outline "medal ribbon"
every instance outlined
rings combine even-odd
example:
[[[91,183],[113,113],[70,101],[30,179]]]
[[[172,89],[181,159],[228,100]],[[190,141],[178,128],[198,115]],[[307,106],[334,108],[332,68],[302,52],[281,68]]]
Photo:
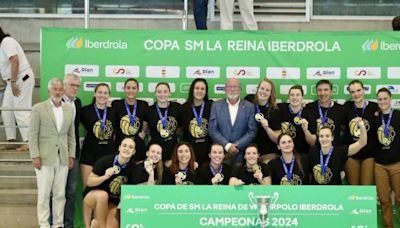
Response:
[[[100,120],[100,127],[103,132],[104,130],[106,121],[107,113],[107,106],[104,110],[104,113],[102,118],[101,118],[99,110],[96,105],[97,104],[94,104],[94,108],[96,113],[97,118]]]
[[[188,167],[184,169],[182,170],[183,169],[179,169],[180,172],[187,174],[187,173],[189,169]]]
[[[281,159],[280,159],[286,175],[286,178],[287,176],[289,183],[292,179],[294,166],[295,160],[295,156],[293,155],[290,165],[290,166],[289,170],[288,170],[285,162],[282,156],[281,155]]]
[[[330,107],[328,108],[327,109],[323,115],[322,110],[319,100],[318,102],[318,109],[322,124],[322,126],[325,126],[326,125],[328,110],[329,112]]]
[[[205,103],[204,101],[201,105],[200,112],[198,115],[197,113],[194,105],[192,105],[192,110],[198,126],[200,127],[202,122],[202,118],[204,110]]]
[[[135,102],[133,106],[133,111],[131,112],[129,108],[129,106],[126,100],[124,100],[125,108],[130,120],[130,125],[132,126],[134,123],[135,118],[136,114],[137,107],[137,103]]]
[[[355,113],[357,117],[363,117],[365,111],[367,106],[367,101],[364,101],[363,105],[362,110],[361,116],[358,115],[358,110],[355,103],[354,102],[354,107]]]
[[[213,167],[211,163],[209,165],[211,171],[214,176],[218,173],[222,174],[223,165],[221,164],[218,169],[218,172],[216,172],[216,171]]]
[[[388,138],[389,136],[389,128],[392,118],[393,113],[393,109],[391,109],[389,114],[388,121],[385,123],[383,111],[381,115],[381,120],[382,124],[384,127],[384,132],[385,138]]]
[[[326,159],[324,163],[323,160],[323,156],[322,147],[320,150],[320,159],[321,171],[322,175],[324,175],[328,165],[330,159],[333,151],[333,148],[335,147],[331,146],[331,148],[330,148]]]
[[[261,111],[261,110],[259,105],[256,105],[256,110],[257,114],[262,112]],[[269,105],[268,101],[265,106],[263,108],[264,110],[268,109]]]
[[[297,117],[301,118],[302,113],[303,109],[302,107],[296,115]],[[291,108],[290,105],[288,106],[290,114],[293,114],[291,115],[295,114]]]
[[[168,123],[167,119],[168,117],[168,106],[166,109],[164,113],[164,117],[162,114],[160,109],[158,105],[156,103],[156,108],[157,112],[162,124],[164,130],[167,127]]]
[[[123,164],[125,165],[120,165],[118,162],[118,155],[116,155],[113,162],[113,166],[117,166],[120,167],[121,170],[125,169],[128,164],[129,163]]]

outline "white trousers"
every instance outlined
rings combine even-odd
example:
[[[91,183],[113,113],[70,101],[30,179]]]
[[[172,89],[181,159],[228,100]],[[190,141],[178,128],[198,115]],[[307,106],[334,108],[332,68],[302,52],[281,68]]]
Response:
[[[50,193],[52,193],[52,215],[53,227],[63,227],[64,206],[66,201],[65,196],[65,190],[67,181],[68,171],[68,167],[60,164],[58,157],[55,165],[49,166],[42,166],[40,170],[35,169],[37,180],[38,195],[37,206],[37,210],[38,220],[40,228],[46,228],[50,227],[49,221],[50,211],[49,201],[50,199]]]
[[[253,0],[238,0],[241,17],[242,17],[243,29],[248,30],[258,30],[258,26],[256,20],[254,16]],[[220,0],[220,24],[221,30],[233,30],[233,17],[234,1],[236,0]]]
[[[23,81],[21,77],[16,82],[21,92],[19,96],[15,97],[12,92],[11,83],[9,80],[8,82],[4,93],[2,107],[17,108],[32,108],[32,95],[35,82],[33,72],[27,80]],[[15,122],[19,126],[28,126],[30,121],[30,111],[3,111],[1,113],[4,125],[15,126]],[[16,139],[16,127],[6,127],[5,130],[7,140]],[[20,127],[19,130],[23,141],[28,141],[28,127]]]

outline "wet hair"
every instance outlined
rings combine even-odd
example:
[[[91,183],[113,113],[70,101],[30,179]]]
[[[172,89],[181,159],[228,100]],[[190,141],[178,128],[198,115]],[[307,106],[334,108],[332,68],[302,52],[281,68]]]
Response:
[[[380,88],[377,92],[377,97],[379,93],[387,93],[391,98],[392,96],[391,91],[387,88],[385,87]]]
[[[208,94],[208,84],[206,80],[202,78],[197,78],[193,80],[190,87],[188,96],[187,103],[191,106],[193,105],[194,95],[194,88],[196,83],[199,82],[203,82],[205,85],[206,89],[206,93],[204,99],[204,101],[207,101],[209,99]]]
[[[133,78],[128,78],[124,83],[124,89],[126,87],[127,83],[132,82],[132,81],[136,83],[138,90],[139,88],[139,84],[137,79]]]
[[[99,88],[99,87],[103,86],[107,87],[109,93],[110,95],[110,88],[108,84],[106,83],[101,83],[97,84],[94,90],[94,93],[96,93]],[[93,97],[92,102],[93,105],[96,101],[96,99],[97,98]]]
[[[323,80],[319,80],[316,85],[316,88],[319,88],[317,87],[324,84],[328,84],[331,90],[333,89],[333,87],[332,83],[328,80],[322,79]]]
[[[289,95],[291,91],[297,89],[295,90],[300,90],[303,97],[304,95],[304,91],[301,85],[294,85],[289,89],[289,93],[288,93]]]
[[[258,154],[259,154],[258,145],[255,143],[250,143],[250,144],[246,146],[244,150],[244,155],[246,151],[249,147],[250,148],[253,147],[257,149]]]
[[[162,182],[164,171],[164,164],[161,158],[156,165],[157,182],[157,184],[162,184]],[[149,151],[151,146],[156,145],[158,145],[161,149],[161,156],[163,151],[163,150],[162,146],[158,143],[153,141],[154,142],[149,143],[147,151]]]
[[[295,157],[295,161],[297,165],[299,168],[300,173],[303,175],[305,174],[304,171],[304,169],[302,163],[302,158],[301,156],[297,151],[295,147],[293,149],[293,153]],[[278,136],[277,141],[278,146],[279,144],[279,143],[282,137],[285,136],[289,136],[293,141],[293,145],[294,143],[293,137],[290,134],[286,133],[282,133]]]
[[[172,173],[178,173],[179,171],[179,162],[177,154],[178,152],[178,148],[183,145],[184,145],[188,146],[190,153],[190,157],[191,155],[189,162],[188,167],[191,173],[194,173],[195,171],[195,160],[196,162],[195,154],[193,148],[190,143],[182,141],[178,143],[177,143],[175,147],[171,156],[171,164],[169,168]]]
[[[211,148],[214,146],[221,146],[224,152],[225,155],[225,150],[223,145],[218,143],[212,143],[211,145],[208,153],[210,154],[211,152]]]
[[[277,109],[276,98],[276,91],[275,86],[272,80],[265,78],[258,84],[256,93],[254,99],[254,104],[257,105],[258,105],[258,98],[257,94],[261,84],[264,82],[266,82],[270,84],[271,86],[271,92],[270,96],[268,100],[269,105],[268,112],[268,116],[270,111]]]
[[[169,92],[171,90],[169,84],[166,82],[161,82],[157,83],[157,84],[155,88],[156,91],[158,87],[162,85],[164,85],[168,88]]]
[[[354,80],[352,80],[348,85],[347,89],[350,93],[350,86],[356,84],[360,84],[363,89],[364,87],[364,85],[360,80],[356,79]]]

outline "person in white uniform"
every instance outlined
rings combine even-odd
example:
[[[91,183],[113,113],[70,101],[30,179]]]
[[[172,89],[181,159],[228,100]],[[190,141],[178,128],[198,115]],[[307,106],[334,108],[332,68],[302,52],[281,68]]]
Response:
[[[18,42],[7,34],[4,33],[0,26],[0,72],[3,80],[7,85],[4,94],[2,107],[13,108],[32,108],[32,94],[34,86],[34,75],[30,65],[25,55],[23,50]],[[19,126],[26,126],[19,128],[22,140],[27,142],[28,138],[28,126],[30,119],[30,111],[3,111],[1,112],[4,125],[9,126],[15,126],[15,122]],[[5,129],[6,137],[9,142],[16,142],[16,127],[6,127]],[[28,146],[24,145],[18,149],[21,150],[28,150]]]
[[[248,30],[258,30],[258,26],[254,15],[254,10],[253,6],[254,0],[237,0],[239,4],[240,13],[242,18],[243,28],[243,29]],[[233,16],[234,4],[235,0],[220,0],[220,24],[221,30],[232,30],[233,28]]]

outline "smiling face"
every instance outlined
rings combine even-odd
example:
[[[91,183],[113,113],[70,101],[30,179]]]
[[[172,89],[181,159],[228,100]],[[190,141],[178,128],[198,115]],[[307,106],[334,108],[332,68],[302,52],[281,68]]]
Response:
[[[213,145],[211,148],[209,155],[210,159],[212,164],[217,165],[223,164],[222,163],[225,157],[224,150],[223,146],[221,145]]]
[[[136,146],[134,140],[129,138],[125,138],[121,143],[118,150],[119,150],[119,156],[123,157],[121,158],[129,159],[134,155],[136,151],[135,146]]]
[[[329,84],[321,84],[317,86],[317,94],[319,98],[320,103],[325,104],[329,103],[331,100],[333,91],[332,91]]]
[[[301,106],[303,101],[303,97],[302,93],[300,89],[292,89],[291,91],[290,89],[289,96],[289,102],[292,106],[296,107]]]
[[[57,81],[53,83],[49,89],[48,92],[50,98],[53,103],[58,105],[62,100],[62,97],[64,93],[63,83],[60,82],[62,81],[57,82]]]
[[[199,100],[203,100],[205,96],[207,91],[206,90],[206,84],[204,82],[200,81],[199,81],[195,83],[193,90],[193,95],[194,99]]]
[[[390,95],[386,92],[382,91],[377,94],[377,100],[378,106],[381,110],[385,112],[386,111],[391,109],[391,103],[392,99]]]
[[[322,128],[319,132],[318,139],[321,146],[321,148],[330,148],[334,139],[331,129],[327,128]]]
[[[260,103],[264,103],[269,101],[271,95],[272,87],[270,83],[266,81],[262,81],[259,85],[256,92],[258,100]]]
[[[355,103],[359,103],[364,101],[364,89],[361,84],[357,83],[353,83],[355,84],[351,84],[348,88],[348,90],[352,98],[352,99]]]
[[[126,83],[124,87],[125,97],[129,99],[135,99],[137,95],[139,89],[138,85],[135,81],[131,80]]]
[[[108,101],[110,94],[109,89],[108,87],[103,85],[104,86],[99,86],[95,92],[94,96],[97,104],[102,105],[106,105]]]
[[[244,160],[245,158],[247,167],[251,167],[256,164],[258,163],[259,153],[258,154],[258,149],[255,147],[250,146],[252,147],[247,147],[245,151]]]
[[[152,161],[154,164],[159,162],[160,160],[161,162],[162,154],[162,147],[160,145],[156,144],[152,144],[149,148],[147,152],[146,153],[147,159]]]
[[[184,145],[180,145],[177,149],[177,157],[180,164],[184,165],[188,165],[190,161],[191,157],[191,153],[190,149],[187,145],[183,144]]]
[[[163,84],[161,84],[156,87],[156,92],[155,90],[157,101],[161,103],[165,103],[168,102],[169,99],[171,94],[170,90],[167,85]]]
[[[292,138],[288,135],[282,135],[282,137],[280,137],[278,144],[278,148],[280,149],[282,153],[293,153],[294,147],[294,143]]]

